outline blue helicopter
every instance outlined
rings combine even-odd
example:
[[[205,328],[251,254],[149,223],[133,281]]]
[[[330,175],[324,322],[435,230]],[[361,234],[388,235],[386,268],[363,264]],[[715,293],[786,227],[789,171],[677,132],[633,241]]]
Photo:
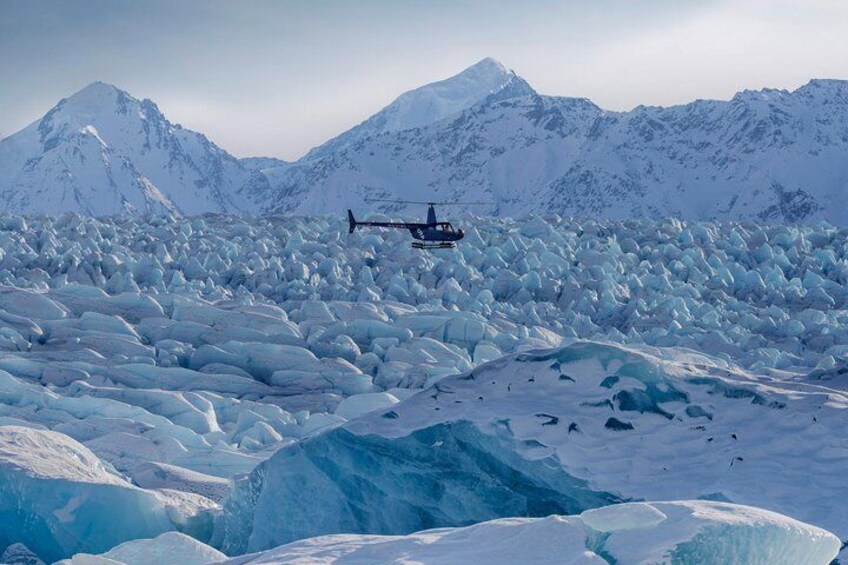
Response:
[[[465,235],[462,229],[454,229],[450,222],[438,221],[434,207],[438,205],[461,205],[484,204],[476,202],[461,203],[449,202],[426,202],[374,199],[368,199],[367,202],[387,202],[397,204],[424,204],[428,205],[427,222],[386,222],[356,221],[352,211],[348,210],[349,233],[353,233],[357,227],[367,226],[372,227],[381,227],[401,229],[408,229],[414,240],[411,247],[418,249],[448,249],[456,247],[456,242],[462,239]]]

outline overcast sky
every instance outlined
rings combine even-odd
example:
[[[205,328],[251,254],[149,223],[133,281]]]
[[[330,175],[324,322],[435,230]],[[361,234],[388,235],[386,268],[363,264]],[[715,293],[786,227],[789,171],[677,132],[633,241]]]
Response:
[[[11,134],[44,114],[59,100],[97,79],[109,82],[140,98],[153,98],[169,119],[201,132],[237,156],[266,155],[292,159],[381,109],[404,91],[449,76],[487,56],[495,57],[543,94],[588,97],[604,108],[624,111],[640,104],[670,105],[702,98],[728,99],[739,89],[768,87],[793,89],[813,78],[848,78],[848,0],[520,0],[349,0],[260,1],[252,0],[0,0],[0,137]]]

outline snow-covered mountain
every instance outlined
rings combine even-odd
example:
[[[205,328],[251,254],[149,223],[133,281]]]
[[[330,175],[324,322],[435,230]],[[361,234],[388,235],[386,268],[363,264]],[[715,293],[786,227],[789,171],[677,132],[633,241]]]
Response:
[[[848,196],[848,81],[814,80],[792,92],[781,90],[743,91],[728,101],[701,100],[673,108],[641,107],[622,113],[605,111],[586,99],[546,96],[536,93],[524,80],[492,59],[485,59],[455,76],[405,93],[377,114],[291,163],[268,157],[236,159],[202,135],[169,122],[151,100],[140,101],[112,86],[97,82],[61,102],[39,121],[0,142],[0,192],[3,210],[24,213],[58,213],[70,211],[99,215],[128,211],[169,211],[188,215],[209,212],[252,213],[340,213],[346,208],[420,216],[422,208],[363,202],[367,198],[492,202],[465,208],[471,213],[507,216],[541,213],[613,218],[667,216],[704,220],[719,219],[812,223],[822,219],[841,225],[848,223],[848,207],[839,204]]]
[[[338,212],[349,206],[362,209],[364,197],[457,201],[486,200],[494,204],[468,208],[473,213],[505,215],[552,212],[588,217],[675,216],[690,219],[746,219],[771,222],[812,222],[822,218],[838,224],[848,223],[848,207],[831,205],[848,197],[848,81],[815,80],[793,92],[781,90],[742,91],[729,101],[701,100],[675,107],[640,107],[626,113],[606,112],[588,100],[538,95],[523,80],[489,59],[452,78],[404,95],[380,113],[288,167],[265,171],[277,195],[265,203],[267,212]],[[463,101],[443,112],[405,112],[412,104],[432,98]],[[377,204],[369,209],[420,214],[424,210]],[[466,92],[491,93],[484,97],[465,96]],[[478,80],[476,90],[469,83]]]
[[[169,122],[151,100],[139,100],[108,84],[96,82],[60,102],[40,120],[0,142],[0,194],[4,211],[57,214],[68,211],[94,215],[116,214],[130,211],[193,214],[208,212],[250,212],[254,210],[252,200],[255,194],[267,191],[267,181],[259,172],[243,164],[202,135]]]

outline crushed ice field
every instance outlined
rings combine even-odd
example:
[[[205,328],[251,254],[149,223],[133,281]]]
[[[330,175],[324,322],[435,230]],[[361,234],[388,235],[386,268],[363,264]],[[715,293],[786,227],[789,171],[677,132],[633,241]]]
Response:
[[[424,563],[447,563],[460,543],[468,560],[493,558],[482,551],[506,532],[538,562],[635,562],[634,528],[645,542],[643,559],[696,562],[742,555],[731,552],[778,546],[762,563],[827,563],[839,550],[839,538],[848,539],[848,515],[832,503],[847,491],[841,478],[848,462],[848,440],[842,439],[848,402],[848,229],[637,220],[581,221],[553,218],[462,220],[467,235],[456,250],[413,251],[405,232],[372,230],[349,234],[342,218],[239,218],[226,216],[93,219],[67,214],[57,218],[0,216],[0,552],[4,563],[35,554],[45,562],[111,551],[112,563],[143,563],[168,553],[189,564],[235,558],[234,563],[400,563],[418,550]],[[599,523],[584,512],[607,504],[670,499],[718,501],[617,507]],[[567,549],[539,548],[540,534],[578,540]],[[433,478],[452,470],[437,490]],[[435,489],[415,496],[416,484]],[[459,528],[414,534],[429,527]],[[518,558],[503,549],[504,564]]]

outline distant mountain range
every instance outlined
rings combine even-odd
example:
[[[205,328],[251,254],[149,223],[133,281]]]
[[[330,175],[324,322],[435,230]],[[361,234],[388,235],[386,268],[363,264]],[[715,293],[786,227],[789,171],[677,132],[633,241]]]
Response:
[[[415,216],[424,212],[421,206],[363,202],[367,198],[451,201],[486,201],[492,204],[465,207],[467,212],[506,216],[534,213],[616,218],[662,216],[701,219],[848,224],[848,80],[814,80],[792,92],[777,90],[743,91],[728,101],[701,100],[668,108],[640,106],[629,112],[607,112],[586,99],[542,96],[517,75],[492,59],[485,59],[455,76],[406,93],[378,113],[291,163],[271,158],[236,159],[203,136],[168,121],[151,100],[140,101],[112,86],[97,82],[59,103],[40,120],[0,142],[0,209],[16,212],[57,214],[66,211],[102,215],[134,211],[191,214],[210,212],[265,214],[339,213],[345,209]]]

